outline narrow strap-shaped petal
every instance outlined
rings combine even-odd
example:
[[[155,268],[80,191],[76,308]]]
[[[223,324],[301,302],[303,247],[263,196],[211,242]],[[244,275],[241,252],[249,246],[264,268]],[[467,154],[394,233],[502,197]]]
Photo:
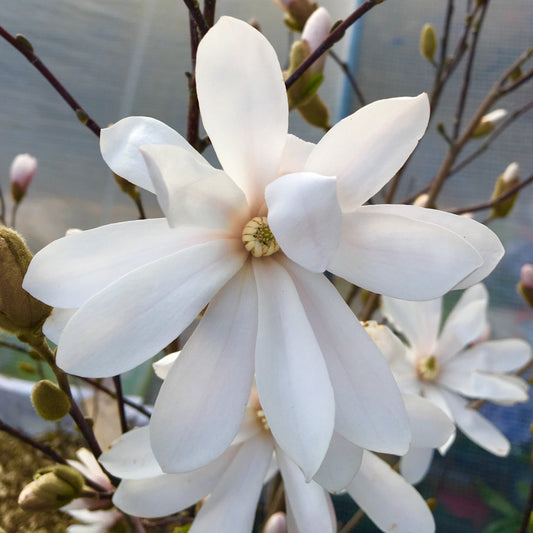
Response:
[[[314,272],[324,272],[341,239],[342,215],[337,199],[336,178],[306,172],[284,175],[266,187],[265,196],[268,208],[268,219],[269,225],[279,245],[287,256],[302,266]]]
[[[394,531],[394,533],[431,533],[435,531],[435,525],[432,513],[422,496],[401,476],[394,471],[389,465],[371,453],[365,450],[360,470],[348,488],[350,495],[373,522],[383,531]]]
[[[335,493],[342,491],[348,486],[356,474],[360,467],[362,459],[363,449],[355,445],[340,435],[338,432],[334,431],[329,447],[324,460],[318,471],[312,479],[329,491]]]
[[[457,425],[466,436],[475,443],[495,455],[502,456],[508,455],[510,448],[510,444],[506,437],[490,422],[477,411],[473,409],[468,408],[468,401],[451,392],[441,389],[440,392],[450,409]]]
[[[165,380],[157,398],[150,424],[152,444],[157,459],[167,473],[190,471],[205,465],[223,453],[233,440],[241,424],[252,384],[254,371],[254,354],[257,330],[257,293],[251,267],[248,263],[221,290],[214,298],[193,334],[184,347]]]
[[[337,176],[339,183],[339,200],[344,211],[349,211],[360,206],[383,187],[401,167],[416,146],[426,129],[429,118],[429,102],[425,93],[415,97],[394,98],[376,101],[360,109],[334,126],[321,140],[308,158],[305,170],[325,175]]]
[[[272,259],[264,258],[252,261],[258,289],[259,320],[256,351],[256,381],[259,398],[272,433],[280,447],[303,471],[307,479],[311,478],[319,468],[327,451],[333,430],[335,414],[334,395],[323,355],[293,282],[286,270]]]
[[[263,201],[262,195],[265,186],[276,177],[286,139],[288,124],[288,104],[281,69],[275,51],[264,36],[245,22],[229,17],[221,17],[217,23],[202,40],[198,48],[196,70],[196,81],[199,102],[203,123],[224,170],[243,190],[252,206],[258,209]]]
[[[231,230],[240,225],[244,225],[248,218],[248,207],[243,192],[223,171],[215,169],[206,162],[200,161],[183,148],[170,145],[149,145],[140,148],[152,178],[160,205],[171,227],[185,225],[225,230]]]
[[[418,484],[426,475],[431,465],[434,452],[434,448],[418,448],[414,447],[409,450],[409,452],[400,459],[400,473],[410,484]]]
[[[152,192],[155,191],[139,148],[147,144],[170,144],[178,146],[188,151],[192,157],[196,158],[200,162],[205,160],[197,151],[193,149],[181,135],[165,124],[155,119],[147,117],[133,117],[125,118],[107,128],[102,129],[100,135],[100,148],[104,159],[113,172],[140,187]]]
[[[335,428],[342,436],[358,446],[385,453],[403,454],[407,451],[411,435],[407,417],[399,390],[384,359],[351,310],[325,276],[311,273],[286,259],[282,262],[292,276],[307,315],[324,355],[335,395]]]
[[[192,228],[172,230],[165,219],[149,219],[112,224],[85,231],[72,234],[52,242],[35,255],[25,276],[23,287],[38,299],[55,307],[66,308],[78,308],[91,296],[122,276],[139,267],[188,247],[217,238],[220,234],[211,230]]]
[[[156,354],[178,336],[218,291],[238,270],[245,259],[245,253],[238,253],[242,246],[232,240],[218,240],[194,246],[136,269],[109,285],[86,302],[67,324],[60,339],[57,356],[57,364],[71,374],[92,377],[108,377],[127,371]]]
[[[280,449],[276,447],[276,455],[284,483],[287,505],[290,509],[299,532],[314,533],[336,533],[336,526],[331,501],[327,492],[313,480],[307,482],[298,466],[287,457]]]
[[[251,533],[257,505],[266,473],[270,464],[273,451],[273,445],[270,438],[260,435],[242,444],[239,450],[229,467],[225,470],[216,486],[196,517],[189,533],[215,532],[220,533]]]
[[[153,477],[164,474],[153,454],[150,443],[149,427],[145,426],[138,428],[132,429],[113,442],[110,448],[103,453],[99,458],[99,462],[113,475],[125,479],[141,479]]]
[[[433,354],[440,327],[442,299],[438,298],[421,302],[416,302],[391,298],[384,295],[381,300],[381,307],[384,314],[390,322],[394,325],[396,329],[403,333],[415,353],[427,356]]]
[[[417,220],[433,223],[450,230],[459,235],[475,248],[482,258],[482,264],[452,288],[456,289],[464,289],[481,281],[489,275],[504,255],[505,250],[497,235],[486,226],[470,218],[456,215],[435,209],[431,209],[408,205],[373,205],[375,206],[366,206],[376,212],[393,213]]]
[[[121,481],[113,497],[113,502],[116,507],[131,515],[149,518],[167,516],[180,511],[194,504],[204,498],[213,491],[221,476],[230,466],[240,448],[238,445],[228,449],[222,456],[205,467],[191,472],[180,474],[164,474],[150,478],[125,480]]]
[[[447,292],[482,263],[481,257],[467,241],[456,233],[438,225],[388,213],[385,209],[375,210],[373,206],[364,206],[349,214],[344,214],[341,242],[329,265],[328,270],[361,287],[376,293],[409,300],[423,300],[435,298]]]
[[[448,316],[444,324],[434,352],[438,359],[440,364],[452,360],[457,353],[469,344],[479,339],[488,326],[487,316],[488,298],[488,293],[484,285],[477,284],[464,292],[461,297]]]

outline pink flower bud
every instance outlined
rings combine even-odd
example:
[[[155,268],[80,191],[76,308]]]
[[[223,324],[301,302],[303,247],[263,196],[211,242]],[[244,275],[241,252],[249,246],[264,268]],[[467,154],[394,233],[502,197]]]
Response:
[[[34,176],[37,169],[37,159],[28,154],[19,154],[13,159],[10,169],[11,192],[15,202],[20,202],[24,196]]]
[[[533,288],[533,265],[531,264],[524,264],[521,269],[520,275],[520,279],[523,286],[529,288]]]
[[[285,513],[281,512],[277,512],[270,516],[270,517],[267,521],[263,530],[263,533],[287,533],[286,521],[286,517]]]

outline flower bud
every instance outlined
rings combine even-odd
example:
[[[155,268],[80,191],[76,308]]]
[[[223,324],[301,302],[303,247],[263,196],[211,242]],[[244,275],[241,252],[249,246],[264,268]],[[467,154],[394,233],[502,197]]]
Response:
[[[140,199],[140,194],[138,190],[137,186],[125,179],[118,175],[113,173],[114,178],[121,191],[128,195],[133,200],[137,203]]]
[[[329,120],[329,111],[326,105],[319,95],[315,93],[309,100],[304,103],[299,105],[297,109],[305,121],[312,125],[323,129],[327,132],[331,127]]]
[[[27,153],[17,155],[13,160],[10,169],[11,193],[13,199],[17,204],[23,199],[30,184],[34,177],[37,167],[37,159]]]
[[[268,519],[263,530],[263,533],[287,533],[286,517],[285,513],[281,512],[277,512],[272,515]]]
[[[274,0],[286,13],[284,20],[285,24],[292,30],[301,32],[307,20],[310,16],[317,8],[317,4],[308,0]]]
[[[533,308],[533,264],[524,264],[521,269],[520,276],[520,280],[517,286],[517,291],[524,299],[529,305],[529,306]]]
[[[56,421],[61,419],[70,411],[71,405],[68,396],[55,384],[48,380],[41,380],[34,385],[31,394],[31,401],[34,408],[38,415],[45,420],[52,421]]]
[[[423,27],[421,31],[420,40],[420,51],[423,57],[424,57],[430,61],[433,61],[434,55],[437,47],[435,30],[431,24],[427,23]]]
[[[22,288],[22,281],[31,260],[32,256],[22,236],[12,229],[0,225],[0,327],[9,332],[19,335],[42,335],[41,330],[44,321],[51,311],[50,307],[35,299]]]
[[[508,112],[504,109],[497,109],[483,116],[478,124],[472,133],[472,137],[480,137],[488,134],[492,132],[497,124],[507,116]]]
[[[331,29],[332,25],[330,14],[324,7],[320,7],[313,12],[306,22],[302,32],[301,39],[307,41],[310,53],[313,53],[328,35]],[[309,70],[313,73],[323,71],[326,55],[324,54],[312,64]]]
[[[81,495],[83,490],[84,482],[83,476],[73,468],[67,465],[56,465],[45,472],[36,475],[36,479],[24,487],[19,496],[18,502],[21,508],[27,511],[35,511],[56,510],[70,502]]]
[[[502,175],[500,175],[496,181],[491,200],[495,200],[508,192],[520,182],[519,177],[519,167],[517,163],[513,162],[507,167]],[[518,191],[509,197],[493,206],[492,209],[492,217],[506,217],[513,207],[518,194]]]
[[[414,206],[425,207],[429,207],[428,204],[429,195],[426,193],[422,193],[424,194],[420,194],[414,201],[413,204]]]

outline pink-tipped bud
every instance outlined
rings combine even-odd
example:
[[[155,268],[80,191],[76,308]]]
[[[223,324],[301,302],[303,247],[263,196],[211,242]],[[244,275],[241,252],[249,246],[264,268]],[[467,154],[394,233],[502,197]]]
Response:
[[[473,132],[471,137],[480,137],[492,132],[497,124],[503,120],[509,113],[504,109],[496,109],[483,116]]]
[[[26,193],[27,189],[34,177],[37,167],[37,159],[27,153],[17,155],[12,162],[10,169],[11,192],[13,199],[16,203],[20,202]]]
[[[263,533],[286,533],[287,531],[286,521],[286,517],[285,513],[281,512],[277,512],[270,516],[270,517],[267,521],[263,530]]]
[[[517,286],[517,289],[519,293],[530,306],[533,307],[533,264],[524,264],[521,269],[520,274],[520,280]]]

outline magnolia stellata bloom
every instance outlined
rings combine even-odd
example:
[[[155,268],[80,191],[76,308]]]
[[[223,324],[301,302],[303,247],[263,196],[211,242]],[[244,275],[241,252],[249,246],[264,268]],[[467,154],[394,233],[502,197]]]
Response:
[[[257,504],[262,486],[279,469],[284,480],[288,532],[332,533],[336,531],[334,514],[329,495],[319,484],[335,492],[346,489],[382,530],[388,530],[395,523],[398,532],[410,531],[429,532],[434,530],[433,518],[425,502],[415,490],[385,463],[372,454],[350,443],[334,432],[325,460],[312,481],[307,482],[296,464],[290,460],[278,446],[272,435],[253,386],[243,423],[232,445],[218,458],[208,465],[193,472],[178,474],[167,474],[162,471],[153,454],[149,439],[149,428],[138,428],[122,436],[99,460],[111,473],[123,479],[113,498],[115,505],[127,513],[149,517],[163,516],[182,510],[209,495],[192,525],[191,532],[196,533],[209,531],[247,533],[251,531]],[[426,445],[439,445],[446,441],[453,430],[453,425],[443,413],[429,402],[412,395],[405,399],[413,430],[413,442]],[[161,378],[165,378],[178,357],[176,353],[162,359],[154,367]]]
[[[528,397],[528,386],[524,379],[506,373],[520,369],[531,360],[531,350],[530,345],[521,339],[481,340],[488,328],[486,315],[488,300],[487,291],[481,283],[465,291],[440,330],[442,299],[423,302],[410,302],[384,297],[382,301],[384,313],[397,330],[403,333],[410,346],[404,346],[394,334],[386,335],[387,327],[377,331],[370,328],[369,332],[388,359],[394,375],[402,391],[422,395],[446,412],[464,434],[474,442],[495,455],[506,456],[510,448],[509,442],[499,430],[475,410],[467,408],[472,399],[483,399],[506,405],[526,401]],[[426,447],[414,447],[402,460],[401,471],[412,482],[418,481],[426,474],[434,451]],[[453,442],[453,437],[440,449],[443,454]]]
[[[429,114],[428,96],[382,100],[365,107],[334,126],[316,146],[287,134],[288,105],[281,69],[273,48],[260,33],[241,21],[223,16],[199,43],[196,68],[197,93],[204,125],[224,171],[213,168],[174,129],[147,117],[129,117],[101,131],[101,153],[113,172],[156,194],[166,218],[118,223],[67,236],[49,245],[34,258],[24,282],[26,290],[57,308],[76,309],[60,335],[56,362],[69,373],[86,376],[113,376],[135,367],[170,343],[209,302],[209,307],[159,393],[150,425],[155,454],[166,472],[183,472],[202,467],[220,455],[232,441],[240,426],[254,375],[267,422],[280,448],[311,478],[322,463],[335,427],[343,437],[359,446],[381,452],[404,453],[408,447],[410,431],[399,393],[385,361],[335,289],[321,273],[326,269],[370,290],[403,298],[432,298],[452,288],[472,283],[488,274],[502,256],[501,244],[492,232],[476,222],[449,214],[410,206],[363,206],[401,167],[425,131]]]

